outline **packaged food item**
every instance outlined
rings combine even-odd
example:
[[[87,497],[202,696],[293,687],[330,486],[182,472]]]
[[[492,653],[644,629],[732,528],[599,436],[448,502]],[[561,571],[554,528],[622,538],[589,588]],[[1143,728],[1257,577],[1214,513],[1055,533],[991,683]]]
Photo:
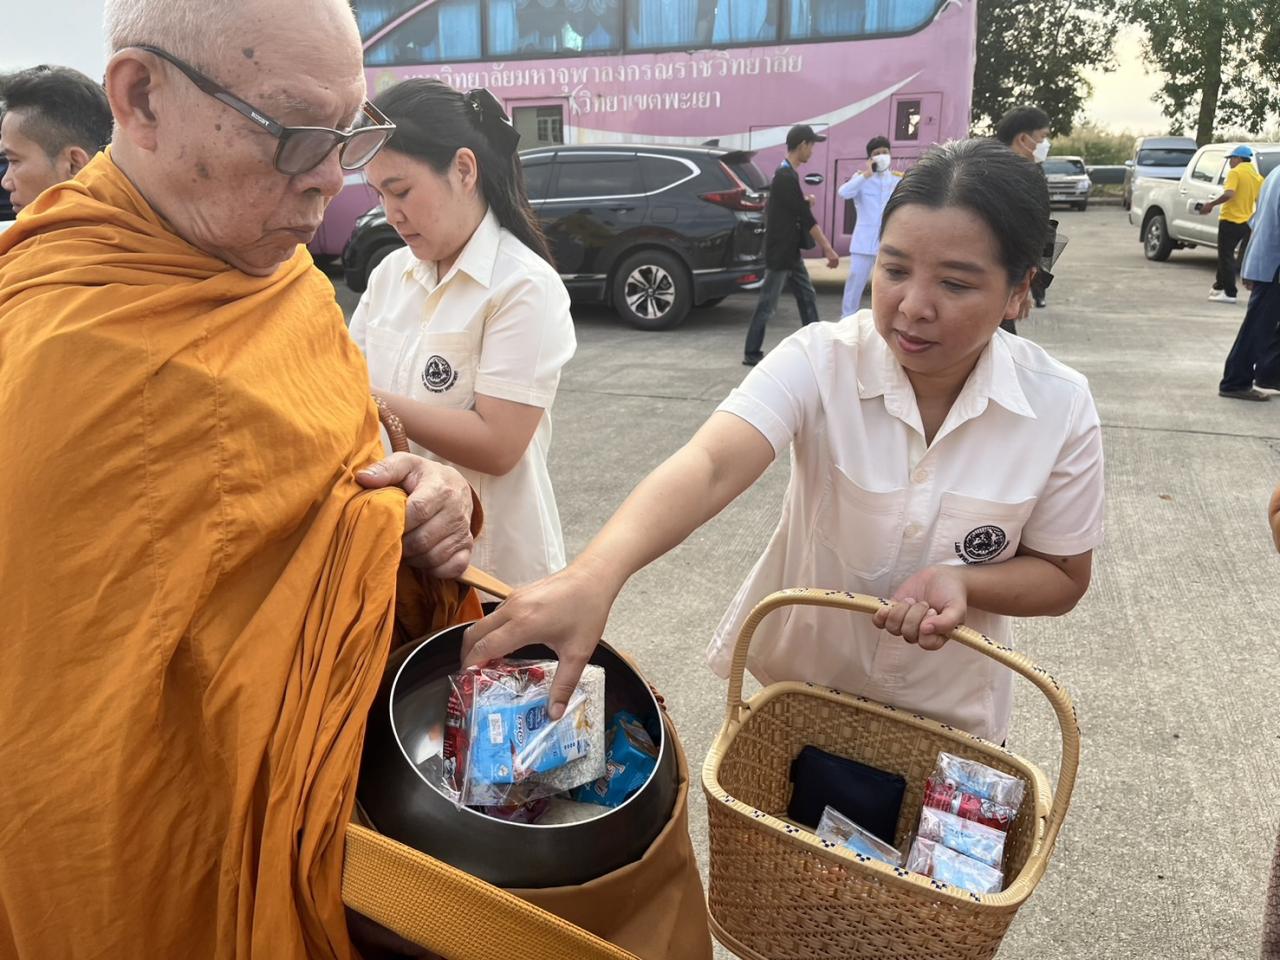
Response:
[[[999,868],[1002,862],[1006,835],[1003,831],[930,807],[926,807],[921,811],[918,836],[938,843],[992,867]]]
[[[566,791],[603,776],[605,769],[604,728],[604,671],[598,666],[588,665],[562,717],[553,723],[548,715],[550,689],[558,664],[554,661],[499,661],[452,675],[444,738],[442,770],[446,789],[460,806],[511,808]]]
[[[1026,784],[1019,778],[1002,773],[984,764],[946,753],[940,753],[933,774],[934,780],[954,787],[965,793],[994,802],[1017,811],[1020,807]]]
[[[487,816],[515,823],[527,824],[537,822],[543,815],[550,801],[546,797],[520,805],[502,807],[498,806],[478,807],[477,810]]]
[[[855,852],[894,866],[901,866],[903,858],[901,852],[864,829],[830,805],[824,809],[816,834],[825,841],[845,847]]]
[[[942,810],[968,820],[1007,832],[1017,814],[1017,809],[963,791],[959,787],[931,776],[925,783],[924,806]]]
[[[605,815],[606,811],[599,804],[578,802],[560,795],[543,801],[545,807],[535,821],[540,826],[566,825],[581,822]]]
[[[975,893],[995,893],[1003,890],[1003,876],[1000,871],[928,839],[917,837],[910,850],[906,864],[907,869]]]
[[[658,750],[646,729],[634,715],[621,710],[615,716],[609,730],[608,739],[609,745],[604,776],[579,788],[574,793],[575,800],[611,807],[618,807],[645,784],[657,764]]]

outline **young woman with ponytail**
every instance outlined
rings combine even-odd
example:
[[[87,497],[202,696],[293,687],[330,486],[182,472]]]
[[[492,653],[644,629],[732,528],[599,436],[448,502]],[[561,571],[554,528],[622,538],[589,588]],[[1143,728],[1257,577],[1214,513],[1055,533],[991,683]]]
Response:
[[[485,511],[484,530],[472,556],[472,563],[517,586],[546,576],[565,566],[560,520],[546,463],[551,437],[550,412],[561,370],[577,349],[569,301],[527,197],[516,149],[519,138],[498,101],[485,89],[463,94],[436,80],[413,79],[387,90],[375,102],[398,129],[366,171],[367,180],[382,198],[388,220],[407,244],[377,266],[352,320],[350,333],[367,357],[373,389],[402,420],[416,452],[456,466],[475,488]]]

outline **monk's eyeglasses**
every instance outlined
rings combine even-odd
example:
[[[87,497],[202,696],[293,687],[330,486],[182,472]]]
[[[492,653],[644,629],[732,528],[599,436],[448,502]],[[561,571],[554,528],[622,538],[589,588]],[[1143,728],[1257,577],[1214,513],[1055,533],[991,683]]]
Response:
[[[139,44],[135,47],[160,57],[178,69],[204,93],[241,114],[279,141],[273,161],[275,169],[289,177],[304,174],[320,165],[336,146],[339,150],[339,163],[344,170],[351,171],[359,169],[371,161],[395,131],[395,125],[372,104],[366,101],[362,106],[364,122],[347,132],[325,127],[285,126],[238,97],[172,54],[155,46]]]

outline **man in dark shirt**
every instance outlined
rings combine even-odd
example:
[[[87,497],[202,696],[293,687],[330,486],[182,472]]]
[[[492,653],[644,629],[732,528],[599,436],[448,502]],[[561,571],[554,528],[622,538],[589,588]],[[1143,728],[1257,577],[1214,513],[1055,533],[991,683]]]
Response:
[[[795,125],[787,134],[787,157],[779,167],[773,179],[766,210],[766,271],[757,306],[747,334],[743,364],[753,366],[763,358],[762,345],[767,324],[774,314],[783,286],[789,282],[799,310],[802,326],[818,320],[816,295],[801,255],[801,249],[817,244],[821,248],[830,268],[838,267],[838,256],[814,218],[811,208],[811,198],[806,198],[801,189],[798,168],[811,159],[814,144],[826,140],[807,125]]]

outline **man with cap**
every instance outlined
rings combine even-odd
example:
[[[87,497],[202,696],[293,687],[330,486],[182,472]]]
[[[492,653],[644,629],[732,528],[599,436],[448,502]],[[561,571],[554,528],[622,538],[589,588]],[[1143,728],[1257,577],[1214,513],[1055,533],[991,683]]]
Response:
[[[1202,205],[1199,212],[1207,215],[1217,206],[1222,206],[1218,228],[1218,272],[1209,301],[1232,304],[1238,303],[1236,281],[1237,253],[1247,245],[1250,235],[1249,221],[1253,217],[1263,180],[1252,163],[1253,151],[1248,146],[1238,145],[1228,156],[1229,169],[1221,196]]]
[[[1270,395],[1255,389],[1254,385],[1272,390],[1280,390],[1280,177],[1273,173],[1265,179],[1256,204],[1256,210],[1241,272],[1243,284],[1251,292],[1245,316],[1225,365],[1219,392],[1224,397],[1249,400],[1268,400]],[[1280,497],[1274,502],[1280,506]]]
[[[791,127],[786,139],[788,154],[774,175],[766,210],[766,271],[757,306],[748,331],[744,351],[744,365],[753,366],[764,357],[762,349],[765,329],[775,310],[783,287],[789,280],[803,326],[818,320],[816,295],[800,251],[816,244],[821,248],[830,268],[838,267],[838,256],[815,219],[811,209],[812,197],[806,198],[801,189],[798,168],[811,159],[814,144],[825,141],[827,137],[817,134],[810,125],[801,124]]]

